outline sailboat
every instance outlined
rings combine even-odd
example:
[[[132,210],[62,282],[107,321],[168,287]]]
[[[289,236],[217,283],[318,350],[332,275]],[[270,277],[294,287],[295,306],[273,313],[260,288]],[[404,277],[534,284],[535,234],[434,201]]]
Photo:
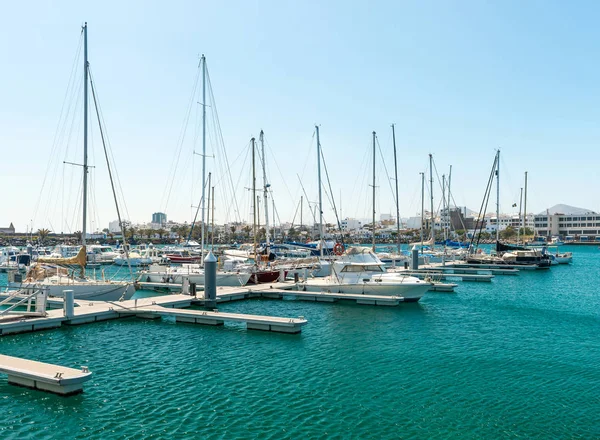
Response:
[[[87,22],[82,29],[84,36],[84,125],[83,150],[83,220],[81,240],[82,246],[77,255],[70,258],[38,258],[37,263],[31,267],[22,283],[9,283],[10,287],[42,287],[48,289],[48,296],[60,297],[64,296],[64,291],[69,290],[73,291],[75,299],[98,300],[107,301],[129,299],[135,291],[133,283],[120,281],[98,280],[92,279],[86,276],[85,269],[87,263],[86,250],[86,234],[88,187],[88,97],[89,67],[87,45]],[[71,266],[73,265],[79,266],[81,270],[70,270],[60,266]]]

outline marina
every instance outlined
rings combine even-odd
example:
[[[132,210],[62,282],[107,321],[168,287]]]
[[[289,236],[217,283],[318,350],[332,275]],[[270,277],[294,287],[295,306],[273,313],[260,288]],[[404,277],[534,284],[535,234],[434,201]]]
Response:
[[[5,4],[3,92],[0,113],[3,202],[0,214],[0,439],[393,439],[600,438],[600,340],[597,336],[600,319],[600,221],[594,189],[600,182],[594,167],[594,87],[600,68],[590,55],[600,40],[593,18],[600,6],[552,4],[498,4],[454,5],[259,2],[225,5],[183,1],[176,4],[74,4]]]

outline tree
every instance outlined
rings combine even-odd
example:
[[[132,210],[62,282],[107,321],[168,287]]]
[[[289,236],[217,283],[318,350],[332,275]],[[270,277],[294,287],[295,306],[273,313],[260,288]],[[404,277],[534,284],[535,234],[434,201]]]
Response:
[[[250,226],[246,225],[247,226],[244,226],[243,230],[247,239],[249,240],[250,236],[250,231],[251,233],[252,229]]]
[[[40,243],[43,244],[43,243],[50,233],[50,230],[43,228],[42,229],[38,229],[37,234],[38,234],[38,238]]]
[[[81,244],[82,240],[82,231],[78,231],[74,232],[74,235],[78,242],[79,241]]]

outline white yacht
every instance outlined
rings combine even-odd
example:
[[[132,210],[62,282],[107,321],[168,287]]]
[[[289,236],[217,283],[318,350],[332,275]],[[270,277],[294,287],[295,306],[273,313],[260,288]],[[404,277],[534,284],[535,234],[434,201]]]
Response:
[[[306,291],[322,291],[353,294],[362,294],[403,297],[405,301],[419,301],[424,294],[430,289],[432,283],[421,280],[415,277],[407,276],[400,273],[390,273],[386,272],[384,263],[368,248],[353,247],[349,249],[337,260],[332,263],[332,272],[329,276],[318,279],[310,279],[298,285]]]
[[[94,244],[87,247],[87,263],[108,264],[112,264],[114,259],[120,256],[120,253],[110,246],[104,245]]]
[[[113,259],[114,264],[121,266],[127,266],[128,264],[132,266],[146,266],[161,262],[163,258],[160,252],[156,248],[151,245],[147,246],[143,245],[138,248],[132,249],[129,253],[129,260],[125,254],[121,254]]]

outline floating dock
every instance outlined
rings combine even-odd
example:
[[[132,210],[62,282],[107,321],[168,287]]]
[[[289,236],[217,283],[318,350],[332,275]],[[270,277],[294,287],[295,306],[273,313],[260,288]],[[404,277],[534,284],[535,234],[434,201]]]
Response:
[[[0,319],[0,336],[57,328],[63,325],[77,325],[134,316],[147,317],[166,315],[175,316],[177,321],[211,325],[213,321],[225,321],[246,322],[248,330],[267,330],[275,332],[294,333],[300,333],[300,328],[308,322],[303,318],[288,318],[215,312],[207,312],[196,310],[182,310],[178,308],[190,307],[195,298],[188,295],[164,295],[164,296],[141,298],[119,302],[89,301],[76,300],[73,316],[67,317],[63,309],[49,310],[44,317],[33,317],[14,315]]]
[[[92,374],[85,366],[80,370],[71,368],[4,355],[0,355],[0,372],[8,375],[8,383],[29,388],[45,391],[65,396],[70,395],[77,394],[83,391],[83,383],[91,379]]]
[[[481,274],[448,273],[440,271],[427,270],[421,271],[421,269],[411,270],[400,269],[395,272],[398,273],[416,277],[420,279],[424,279],[431,278],[437,280],[445,280],[450,278],[454,279],[458,278],[463,281],[490,282],[494,277],[494,275],[488,274],[487,275]]]
[[[301,329],[307,322],[303,317],[295,318],[285,318],[269,316],[228,313],[213,311],[170,309],[155,305],[155,306],[136,307],[126,310],[119,311],[122,313],[130,313],[142,318],[153,318],[163,316],[174,316],[176,321],[180,322],[219,326],[224,324],[225,321],[232,322],[241,322],[246,324],[247,329],[278,332],[285,333],[300,333]]]

